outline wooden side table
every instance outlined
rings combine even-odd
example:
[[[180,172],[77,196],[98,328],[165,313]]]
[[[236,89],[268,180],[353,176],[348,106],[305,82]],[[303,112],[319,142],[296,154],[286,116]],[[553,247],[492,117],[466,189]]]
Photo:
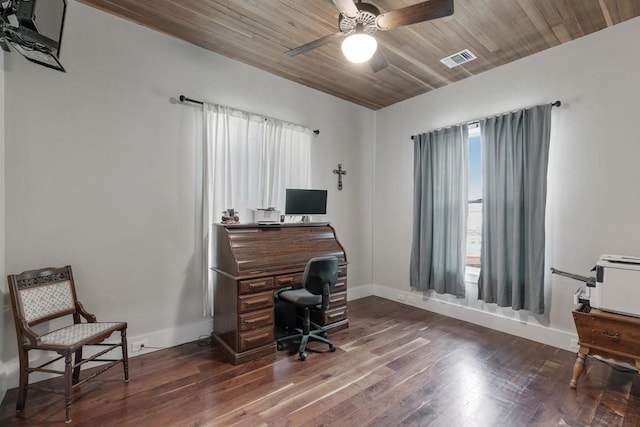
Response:
[[[576,388],[578,380],[584,370],[586,357],[591,354],[596,354],[635,365],[640,372],[640,318],[607,312],[591,308],[585,304],[572,312],[579,338],[579,350],[573,370],[573,376],[570,383],[570,388]]]

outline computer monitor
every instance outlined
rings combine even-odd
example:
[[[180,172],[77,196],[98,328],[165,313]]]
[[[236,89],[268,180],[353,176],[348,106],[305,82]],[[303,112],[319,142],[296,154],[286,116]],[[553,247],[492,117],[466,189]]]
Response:
[[[286,189],[285,210],[285,215],[322,215],[326,214],[327,190],[305,189]]]

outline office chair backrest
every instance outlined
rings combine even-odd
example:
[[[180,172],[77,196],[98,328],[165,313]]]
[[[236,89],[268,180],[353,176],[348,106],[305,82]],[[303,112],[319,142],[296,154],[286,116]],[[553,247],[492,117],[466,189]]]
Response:
[[[317,257],[309,260],[304,271],[302,283],[306,290],[316,295],[322,295],[322,309],[325,310],[329,307],[329,299],[330,289],[337,281],[338,274],[337,272],[338,262],[336,257]]]

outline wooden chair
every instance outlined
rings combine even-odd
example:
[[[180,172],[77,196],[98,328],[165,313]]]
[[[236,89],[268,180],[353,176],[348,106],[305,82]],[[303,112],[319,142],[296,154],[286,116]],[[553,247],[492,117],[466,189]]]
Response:
[[[66,423],[71,421],[72,390],[119,363],[123,365],[124,381],[128,383],[128,359],[126,334],[127,322],[97,322],[95,316],[87,312],[77,298],[71,267],[67,266],[60,268],[45,268],[8,276],[18,347],[20,369],[18,398],[15,411],[20,412],[24,410],[28,389],[36,389],[65,395]],[[33,372],[53,373],[64,376],[64,389],[53,389],[28,385],[28,375]],[[69,315],[73,316],[73,324],[47,333],[39,334],[33,329],[34,325]],[[61,356],[35,367],[29,366],[29,350],[41,350],[55,352]],[[108,362],[97,367],[95,372],[80,381],[80,367],[87,362]],[[106,346],[91,357],[83,358],[83,346]],[[122,351],[122,357],[118,359],[103,359],[99,357],[119,347]],[[121,340],[117,343],[103,343],[112,333],[120,330]],[[64,372],[47,366],[64,358]],[[82,322],[81,316],[87,322]]]

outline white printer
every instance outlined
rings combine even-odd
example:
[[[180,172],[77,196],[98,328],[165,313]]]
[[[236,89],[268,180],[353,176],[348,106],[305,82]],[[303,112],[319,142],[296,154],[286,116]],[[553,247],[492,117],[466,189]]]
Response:
[[[622,314],[640,317],[640,258],[631,256],[613,255],[601,255],[595,267],[596,273],[595,290],[592,285],[588,285],[589,299],[591,307]]]

